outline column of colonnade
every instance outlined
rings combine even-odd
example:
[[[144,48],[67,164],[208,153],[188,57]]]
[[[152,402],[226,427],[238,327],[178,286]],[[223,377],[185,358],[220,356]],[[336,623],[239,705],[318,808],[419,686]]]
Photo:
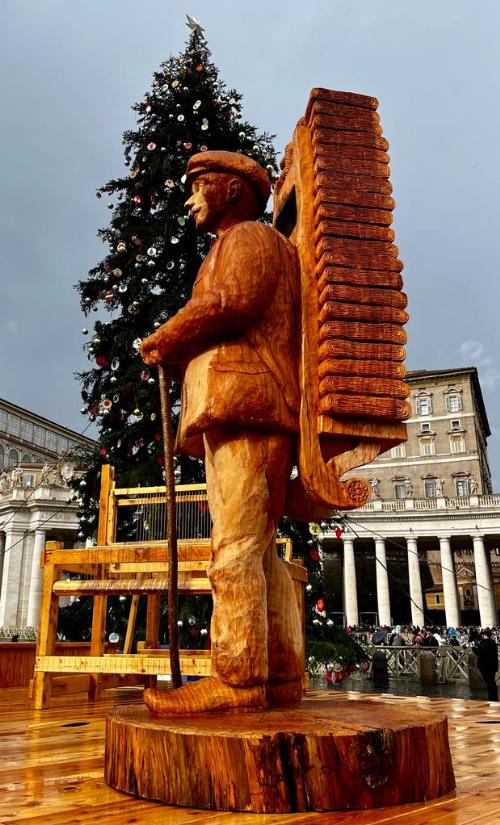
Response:
[[[450,535],[439,535],[440,555],[442,581],[446,622],[447,627],[456,627],[461,624],[460,609],[460,605],[453,552],[451,548]]]
[[[4,563],[5,538],[5,534],[2,530],[0,533],[0,595],[1,593],[3,575]]]
[[[46,535],[46,530],[38,527],[35,531],[34,544],[31,568],[26,623],[28,627],[38,627],[42,579],[42,569],[40,565],[41,557],[43,551],[45,547]]]
[[[391,626],[392,622],[385,539],[379,535],[375,540],[375,563],[378,621],[380,626]],[[347,625],[354,625],[359,623],[354,543],[353,538],[343,537],[344,553],[343,566],[344,612]],[[408,540],[408,557],[410,588],[412,623],[421,627],[424,623],[424,611],[422,590],[416,538],[412,537]]]
[[[494,584],[490,556],[481,533],[476,533],[472,535],[480,624],[484,627],[496,625],[498,620]],[[461,623],[460,602],[454,556],[451,544],[451,536],[447,534],[439,534],[440,558],[446,627],[458,627]],[[418,549],[418,537],[412,533],[406,537],[408,559],[409,591],[411,606],[411,620],[413,625],[422,626],[426,623],[424,597],[422,588]],[[347,536],[343,538],[343,569],[344,613],[347,625],[359,624],[354,539]],[[374,540],[375,549],[377,602],[379,625],[388,625],[392,623],[386,553],[385,538],[377,536]]]
[[[412,535],[406,537],[408,561],[409,586],[411,613],[411,620],[413,625],[421,627],[425,624],[424,607],[424,601],[422,589],[420,567],[418,551],[418,540],[416,536]]]
[[[3,551],[3,570],[0,597],[0,627],[16,626],[18,622],[18,612],[22,565],[23,548],[26,531],[24,527],[8,524],[5,529],[5,543]]]
[[[359,624],[359,619],[357,597],[357,591],[355,561],[354,550],[354,540],[347,537],[343,539],[343,587],[344,609],[345,621],[348,626],[354,626]]]
[[[481,533],[473,534],[473,547],[477,594],[480,617],[480,622],[482,627],[491,627],[497,625],[497,614],[496,601],[490,556],[484,544],[484,537]]]
[[[375,538],[375,560],[376,578],[377,608],[380,626],[389,626],[392,624],[391,617],[390,596],[386,554],[385,539],[381,537]]]

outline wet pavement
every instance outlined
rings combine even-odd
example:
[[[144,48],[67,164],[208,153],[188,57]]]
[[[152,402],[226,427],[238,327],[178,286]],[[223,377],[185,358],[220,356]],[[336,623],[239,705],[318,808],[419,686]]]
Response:
[[[348,678],[336,685],[329,684],[324,676],[315,676],[311,681],[311,687],[325,689],[331,689],[333,693],[348,690],[369,693],[389,694],[403,696],[420,696],[483,700],[488,700],[486,687],[472,689],[466,681],[433,684],[429,685],[422,684],[419,680],[390,678],[384,682],[372,680],[366,677]]]

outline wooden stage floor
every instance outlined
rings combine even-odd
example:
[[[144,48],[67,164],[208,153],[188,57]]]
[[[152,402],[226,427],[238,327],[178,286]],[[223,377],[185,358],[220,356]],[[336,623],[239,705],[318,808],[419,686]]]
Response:
[[[135,688],[107,692],[105,699],[95,704],[66,705],[43,711],[31,711],[25,689],[0,689],[0,825],[19,823],[26,825],[78,825],[95,822],[101,825],[123,825],[130,823],[153,825],[262,825],[294,823],[334,823],[340,825],[374,825],[379,822],[394,825],[462,825],[467,822],[482,825],[500,825],[500,704],[468,700],[385,696],[365,694],[328,692],[333,702],[338,695],[353,700],[385,701],[404,705],[413,703],[444,712],[448,715],[452,753],[457,782],[457,792],[434,802],[368,811],[268,815],[207,812],[169,807],[128,797],[107,787],[103,779],[104,722],[106,712],[116,703],[140,701],[140,694]],[[325,691],[313,691],[318,695],[324,695]]]

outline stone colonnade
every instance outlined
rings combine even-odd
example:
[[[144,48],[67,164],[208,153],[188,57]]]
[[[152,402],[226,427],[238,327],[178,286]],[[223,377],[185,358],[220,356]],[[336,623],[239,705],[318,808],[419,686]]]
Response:
[[[33,531],[13,524],[6,526],[5,532],[0,534],[0,627],[37,627],[38,623],[42,575],[40,564],[40,558],[46,542],[46,530],[41,527]]]
[[[478,533],[472,536],[478,601],[481,627],[497,625],[497,613],[494,587],[489,555],[484,543],[484,536]],[[454,628],[461,624],[459,598],[453,552],[451,548],[451,537],[447,535],[439,535],[439,540],[446,625]],[[343,564],[344,612],[347,625],[359,625],[354,540],[348,535],[343,538],[344,559]],[[411,623],[420,626],[425,624],[425,607],[421,581],[418,551],[418,537],[409,534],[406,539],[408,561],[409,587],[411,602]],[[391,625],[391,614],[388,573],[387,568],[385,539],[377,536],[375,543],[377,604],[380,625]]]

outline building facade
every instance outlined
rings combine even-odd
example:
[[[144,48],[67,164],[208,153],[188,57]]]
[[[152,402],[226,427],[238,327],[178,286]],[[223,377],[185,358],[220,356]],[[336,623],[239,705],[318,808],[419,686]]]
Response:
[[[71,430],[0,398],[0,470],[9,470],[21,463],[31,463],[42,464],[54,462],[78,444],[92,443],[90,439],[85,438]]]
[[[444,624],[455,627],[461,624],[497,625],[500,591],[500,495],[493,495],[486,445],[490,431],[476,368],[412,372],[406,377],[411,390],[412,415],[408,422],[408,441],[386,453],[370,464],[351,473],[369,480],[373,493],[369,504],[348,514],[342,539],[338,540],[329,531],[323,534],[324,562],[328,589],[333,595],[335,612],[342,613],[347,624],[358,624],[363,621],[385,625],[404,622],[416,624]]]
[[[75,544],[78,532],[77,505],[70,497],[71,489],[69,485],[75,469],[72,451],[76,445],[92,445],[91,440],[36,414],[0,399],[0,628],[15,628],[36,627],[38,623],[41,579],[40,556],[48,540],[63,541],[69,548]]]

